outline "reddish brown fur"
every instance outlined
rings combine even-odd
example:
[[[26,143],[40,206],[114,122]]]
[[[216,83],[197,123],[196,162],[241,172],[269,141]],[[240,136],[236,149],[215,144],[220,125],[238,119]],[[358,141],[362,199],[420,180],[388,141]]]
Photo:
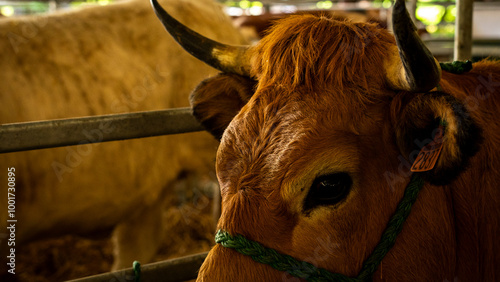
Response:
[[[260,59],[255,62],[255,71],[261,74],[260,85],[283,85],[287,88],[302,85],[312,88],[317,85],[334,84],[342,89],[344,85],[350,87],[355,86],[369,88],[375,86],[379,89],[382,85],[369,85],[369,81],[378,82],[382,81],[383,72],[366,72],[382,64],[383,56],[375,55],[387,53],[386,48],[395,41],[386,31],[379,28],[374,24],[362,24],[345,21],[341,22],[324,16],[302,15],[304,16],[292,16],[281,20],[270,31],[271,36],[264,37],[256,49],[256,56]],[[337,36],[327,36],[333,33]]]
[[[222,138],[217,157],[217,171],[223,199],[222,215],[218,227],[234,234],[241,234],[264,245],[331,271],[356,277],[364,260],[370,255],[403,193],[410,176],[404,156],[397,145],[397,138],[403,138],[394,125],[408,95],[420,95],[391,90],[387,86],[382,65],[395,41],[389,33],[372,25],[333,21],[323,17],[303,16],[284,19],[252,50],[253,74],[259,81],[254,95],[229,124]],[[406,281],[454,281],[455,277],[460,281],[493,281],[499,277],[500,247],[496,240],[500,231],[499,152],[500,124],[494,119],[499,110],[498,85],[500,78],[500,63],[482,62],[476,64],[471,72],[461,75],[443,73],[441,84],[443,91],[464,103],[474,121],[483,131],[484,140],[477,154],[470,158],[470,165],[453,181],[444,186],[425,185],[393,248],[385,257],[373,280]],[[291,276],[255,262],[248,257],[216,245],[200,270],[199,281],[278,281]],[[314,179],[318,176],[335,172],[348,172],[353,180],[352,190],[345,200],[333,206],[315,208],[309,215],[302,212],[302,203]],[[468,159],[468,155],[453,155],[453,150],[459,148],[457,144],[447,144],[442,154],[443,160]],[[431,97],[428,104],[445,113],[448,105]],[[479,92],[483,94],[474,109],[466,101]],[[435,112],[436,118],[448,118],[451,125],[458,120],[455,116],[444,116]],[[229,89],[213,87],[211,97]],[[491,82],[477,91],[482,77]],[[449,140],[458,140],[450,128]],[[209,80],[205,85],[206,89],[217,84]],[[389,174],[397,177],[398,181],[390,181]],[[206,111],[226,111],[222,107]],[[484,99],[487,90],[495,91]],[[473,140],[475,136],[466,136],[467,140]]]
[[[497,239],[500,232],[500,174],[499,146],[500,142],[500,126],[498,120],[498,114],[500,107],[500,91],[499,87],[500,77],[500,63],[491,61],[486,61],[474,64],[474,69],[469,73],[462,75],[444,74],[441,84],[444,90],[465,103],[471,116],[481,129],[484,140],[477,155],[471,159],[470,166],[457,180],[452,188],[451,201],[453,202],[456,228],[457,244],[457,273],[458,277],[471,277],[471,280],[478,279],[484,281],[495,281],[499,279],[500,244]]]

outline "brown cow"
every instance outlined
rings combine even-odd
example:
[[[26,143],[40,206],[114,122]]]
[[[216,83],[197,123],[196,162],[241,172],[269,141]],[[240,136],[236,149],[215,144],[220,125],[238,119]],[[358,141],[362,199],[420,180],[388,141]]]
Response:
[[[222,214],[217,227],[233,236],[250,240],[321,268],[351,277],[358,275],[366,258],[372,253],[398,204],[412,175],[409,168],[422,146],[441,144],[441,155],[432,170],[418,173],[417,179],[424,179],[420,194],[393,247],[375,269],[374,280],[408,281],[497,281],[500,277],[500,149],[500,123],[497,116],[500,108],[500,62],[487,61],[475,63],[469,73],[455,74],[443,70],[420,40],[401,0],[397,0],[394,9],[395,36],[373,24],[341,22],[321,16],[294,16],[278,21],[267,35],[254,47],[227,46],[214,42],[206,42],[205,49],[194,55],[226,72],[203,82],[193,93],[192,104],[199,119],[221,142],[217,155],[216,168],[222,196]],[[198,281],[278,281],[292,278],[305,262],[301,262],[283,272],[240,253],[217,244],[210,252],[199,273]],[[168,30],[176,34],[187,50],[192,47],[178,34],[188,32],[165,13],[157,12]]]
[[[7,18],[0,20],[0,108],[0,123],[20,122],[184,107],[190,105],[187,94],[203,79],[215,74],[215,70],[188,55],[170,38],[165,37],[163,28],[156,18],[148,2],[140,0],[36,17]],[[114,228],[115,256],[114,268],[130,267],[134,259],[146,263],[154,254],[164,235],[162,220],[163,201],[174,193],[175,183],[180,176],[186,175],[201,179],[213,169],[217,143],[207,132],[170,136],[5,154],[0,154],[1,211],[0,234],[1,254],[3,259],[9,255],[11,247],[18,251],[29,241],[66,234],[89,234]],[[168,2],[168,9],[181,16],[181,20],[193,28],[221,41],[237,44],[241,43],[241,37],[221,8],[212,1],[180,0]],[[9,241],[12,232],[6,229],[9,217],[7,205],[8,192],[13,192],[15,224],[15,241]],[[99,139],[114,129],[103,125],[86,133],[88,140]],[[15,191],[7,190],[8,168],[15,169]],[[2,262],[2,275],[6,265]]]

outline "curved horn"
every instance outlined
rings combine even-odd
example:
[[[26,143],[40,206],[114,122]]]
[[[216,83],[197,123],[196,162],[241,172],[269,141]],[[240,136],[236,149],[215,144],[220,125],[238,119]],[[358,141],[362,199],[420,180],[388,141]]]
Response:
[[[413,92],[423,92],[428,91],[436,87],[440,80],[441,74],[441,69],[438,63],[422,41],[416,31],[417,30],[409,15],[405,5],[405,0],[395,0],[392,17],[393,29],[399,52],[399,58],[395,61],[397,66],[393,66],[393,71],[388,73],[390,82],[396,80],[396,83],[392,83],[396,88]]]
[[[173,37],[185,50],[198,59],[219,70],[228,73],[233,73],[249,77],[250,65],[246,57],[247,46],[236,46],[223,44],[205,37],[187,27],[168,14],[159,4],[156,0],[150,0],[156,14],[166,29]]]

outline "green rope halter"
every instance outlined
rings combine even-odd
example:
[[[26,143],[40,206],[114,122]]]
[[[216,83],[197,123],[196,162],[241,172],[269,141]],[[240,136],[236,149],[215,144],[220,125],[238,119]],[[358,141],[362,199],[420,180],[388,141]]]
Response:
[[[380,241],[370,256],[365,261],[359,275],[355,278],[348,277],[342,274],[336,273],[332,273],[322,268],[318,268],[307,262],[298,260],[288,255],[278,253],[273,249],[267,248],[254,241],[248,239],[240,235],[231,236],[228,232],[221,230],[218,231],[215,237],[215,241],[225,247],[233,249],[242,254],[250,256],[257,262],[267,264],[280,271],[284,271],[293,276],[311,281],[369,281],[384,257],[393,246],[397,236],[402,229],[403,224],[408,216],[421,188],[423,187],[424,181],[417,173],[414,173],[410,182],[406,188],[404,195],[381,237]]]
[[[462,74],[462,73],[470,71],[472,68],[472,62],[468,60],[464,61],[456,61],[449,63],[440,63],[440,66],[442,70],[456,74]]]

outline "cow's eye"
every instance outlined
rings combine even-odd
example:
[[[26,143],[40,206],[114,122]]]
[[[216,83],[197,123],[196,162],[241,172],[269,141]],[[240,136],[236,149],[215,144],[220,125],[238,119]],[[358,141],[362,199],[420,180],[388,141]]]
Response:
[[[304,212],[307,212],[318,206],[333,205],[343,200],[348,194],[352,185],[352,180],[348,173],[342,173],[338,173],[321,176],[315,179],[305,199],[304,204]]]

